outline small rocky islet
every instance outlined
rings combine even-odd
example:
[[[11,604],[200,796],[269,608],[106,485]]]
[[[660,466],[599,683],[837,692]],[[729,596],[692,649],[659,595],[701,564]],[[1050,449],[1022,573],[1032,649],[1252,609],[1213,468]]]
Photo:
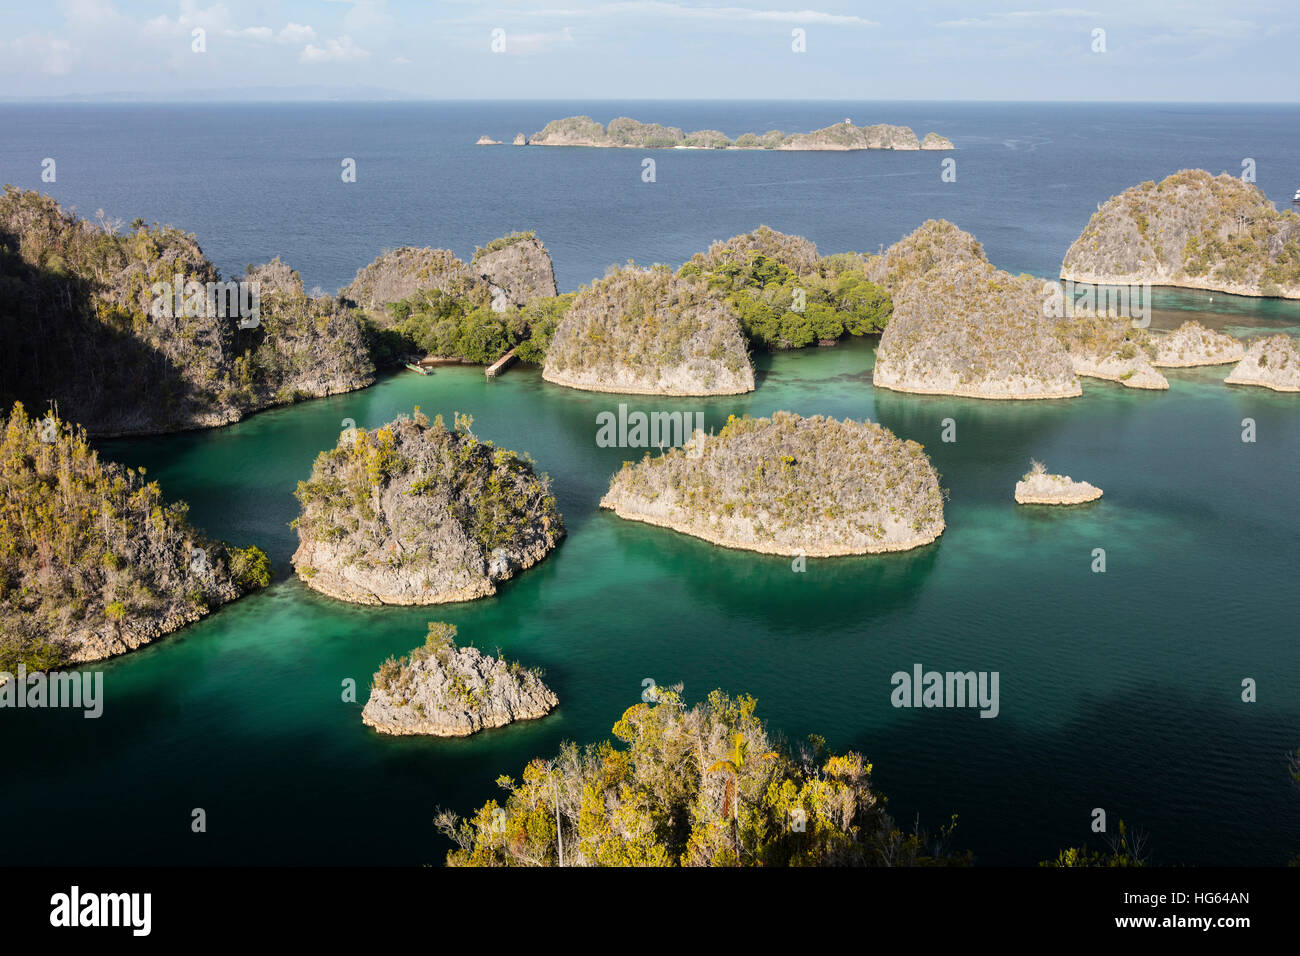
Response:
[[[934,541],[944,531],[943,494],[934,468],[918,443],[901,439],[879,424],[778,412],[768,419],[732,418],[716,436],[697,432],[687,446],[625,465],[613,478],[600,505],[625,519],[661,526],[726,547],[770,554],[821,557],[908,550]]]
[[[540,672],[497,657],[488,656],[471,646],[457,646],[457,628],[441,622],[430,622],[425,644],[399,659],[388,658],[372,678],[370,695],[362,711],[362,722],[383,734],[461,737],[518,721],[542,718],[558,705],[558,698],[542,680]]]
[[[565,531],[545,474],[535,474],[531,461],[474,437],[468,416],[458,416],[452,428],[445,427],[440,416],[431,422],[417,408],[413,416],[401,416],[381,428],[342,435],[336,448],[319,454],[308,480],[300,482],[296,493],[302,511],[295,523],[300,541],[292,559],[296,573],[309,587],[336,599],[361,604],[422,605],[471,600],[496,593],[497,585],[542,560],[559,542]]]
[[[754,373],[738,317],[727,301],[700,282],[675,276],[666,266],[643,269],[631,265],[616,269],[580,291],[557,326],[546,353],[542,376],[546,381],[576,389],[623,393],[689,396],[738,394],[754,390]]]
[[[1102,497],[1103,490],[1085,481],[1076,481],[1067,476],[1048,473],[1042,462],[1032,461],[1031,468],[1015,486],[1014,497],[1017,504],[1051,505],[1071,505],[1089,502]]]

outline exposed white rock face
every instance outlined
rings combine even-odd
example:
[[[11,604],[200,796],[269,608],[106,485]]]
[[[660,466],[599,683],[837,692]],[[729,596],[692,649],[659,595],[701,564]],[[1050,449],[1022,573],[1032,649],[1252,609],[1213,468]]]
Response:
[[[341,299],[368,310],[380,310],[386,305],[407,299],[420,290],[437,289],[450,295],[463,295],[482,283],[482,279],[472,273],[469,267],[448,250],[440,249],[403,247],[382,255],[369,265],[359,270],[354,280],[339,293]]]
[[[1300,353],[1295,339],[1288,335],[1279,334],[1255,340],[1250,346],[1244,357],[1224,381],[1228,384],[1258,386],[1284,392],[1300,392]]]
[[[476,255],[471,268],[496,289],[501,289],[509,303],[521,307],[537,298],[554,297],[557,293],[552,260],[543,243],[531,234],[516,234],[504,239],[508,244],[489,252]]]
[[[297,524],[300,544],[292,559],[299,577],[313,589],[340,600],[365,604],[423,605],[469,600],[495,593],[497,584],[545,558],[565,532],[545,475],[535,475],[529,462],[507,451],[477,441],[464,425],[451,430],[423,421],[403,417],[373,432],[358,429],[354,438],[317,457],[310,480],[300,484],[297,494],[304,508]]]
[[[428,643],[400,661],[389,660],[373,677],[370,696],[362,712],[363,723],[385,734],[460,737],[521,720],[541,718],[558,705],[557,697],[535,672],[499,658],[485,655],[473,647],[456,647],[454,626],[431,624]]]
[[[513,141],[513,145],[518,146],[523,146],[528,145],[528,139],[522,132],[518,132]]]
[[[1015,501],[1022,504],[1065,505],[1082,503],[1098,499],[1103,495],[1102,489],[1086,482],[1072,480],[1069,476],[1056,475],[1043,472],[1030,472],[1015,486]]]
[[[1223,364],[1240,361],[1244,357],[1245,348],[1241,342],[1223,333],[1206,328],[1194,320],[1190,320],[1172,331],[1162,335],[1152,336],[1156,354],[1151,364],[1164,367],[1187,367]]]
[[[944,530],[943,498],[935,471],[918,443],[901,440],[879,424],[776,412],[771,419],[732,419],[717,437],[697,432],[687,448],[648,458],[617,473],[600,504],[623,518],[665,527],[727,547],[775,554],[820,557],[905,550],[933,542]]]
[[[583,390],[637,394],[678,395],[721,395],[753,391],[754,376],[746,342],[734,309],[721,297],[701,283],[673,276],[666,268],[640,269],[631,266],[616,270],[581,291],[558,326],[546,354],[543,377],[546,381]]]
[[[483,135],[476,141],[476,145],[501,145],[501,141],[493,139],[487,135]]]
[[[1071,354],[1071,360],[1077,375],[1116,382],[1130,388],[1154,390],[1167,390],[1169,386],[1168,380],[1153,368],[1149,361],[1139,356],[1124,358],[1113,354],[1099,357],[1076,354]]]
[[[1067,350],[1076,375],[1116,382],[1130,388],[1164,390],[1169,389],[1169,382],[1150,363],[1156,351],[1150,336],[1144,329],[1133,327],[1131,319],[1103,314],[1082,313],[1053,320],[1054,335]]]

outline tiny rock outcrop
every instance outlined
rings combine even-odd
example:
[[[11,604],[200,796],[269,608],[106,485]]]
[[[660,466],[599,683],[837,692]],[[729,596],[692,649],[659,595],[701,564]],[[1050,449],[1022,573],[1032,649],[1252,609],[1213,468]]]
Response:
[[[528,140],[524,133],[518,132],[514,138],[513,145],[518,146],[524,146],[528,145]]]
[[[1099,499],[1103,493],[1101,489],[1086,482],[1074,481],[1068,476],[1049,474],[1041,463],[1034,461],[1032,470],[1024,475],[1015,488],[1015,501],[1022,504],[1057,505],[1077,504]]]
[[[930,132],[925,135],[920,144],[920,148],[924,150],[951,150],[955,148],[951,140],[936,133]]]
[[[1245,354],[1245,348],[1241,342],[1223,333],[1206,328],[1192,319],[1166,334],[1152,336],[1151,340],[1156,353],[1150,364],[1165,367],[1188,367],[1224,364],[1241,361]]]
[[[721,395],[753,391],[754,377],[746,342],[733,307],[702,282],[676,277],[666,266],[643,269],[629,266],[614,269],[605,277],[582,289],[557,327],[546,354],[543,377],[546,381],[582,390],[659,395]]]
[[[476,141],[476,145],[502,145],[501,141],[493,139],[485,134]]]
[[[1284,333],[1253,340],[1242,359],[1225,380],[1226,384],[1257,386],[1283,392],[1300,392],[1300,354],[1295,339]]]
[[[336,599],[363,604],[423,605],[468,600],[494,594],[498,584],[542,560],[557,544],[565,532],[545,475],[536,475],[530,461],[473,437],[470,418],[459,416],[451,430],[438,418],[432,423],[416,409],[415,417],[402,417],[372,432],[360,429],[342,435],[336,448],[317,457],[310,479],[299,484],[296,495],[303,509],[296,523],[300,544],[292,559],[298,575],[309,587]]]
[[[435,622],[430,624],[426,644],[400,659],[389,658],[373,676],[370,696],[362,712],[363,723],[385,734],[461,737],[521,720],[535,719],[547,715],[559,701],[537,672],[500,658],[485,655],[473,647],[457,647],[455,626]]]
[[[776,412],[771,419],[732,418],[716,437],[697,432],[687,446],[625,465],[614,477],[600,505],[627,519],[661,526],[727,547],[773,554],[819,557],[906,550],[933,542],[944,530],[943,497],[937,475],[919,443],[899,439],[879,424]]]

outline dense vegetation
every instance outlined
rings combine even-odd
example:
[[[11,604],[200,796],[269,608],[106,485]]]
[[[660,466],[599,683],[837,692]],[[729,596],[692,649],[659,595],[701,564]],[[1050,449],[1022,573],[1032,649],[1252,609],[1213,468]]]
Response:
[[[270,564],[265,554],[255,547],[240,549],[207,540],[187,524],[185,503],[165,501],[157,482],[146,481],[144,472],[102,462],[88,444],[85,431],[49,415],[33,420],[18,403],[4,420],[0,454],[0,671],[14,672],[20,662],[30,669],[47,668],[68,661],[93,660],[127,650],[206,614],[209,609],[270,583]]]
[[[630,707],[612,729],[617,740],[587,746],[565,745],[554,759],[529,762],[518,782],[504,775],[497,782],[507,794],[503,805],[491,799],[466,821],[445,810],[438,816],[439,828],[457,844],[447,857],[448,866],[557,866],[589,866],[889,866],[970,864],[970,854],[953,854],[947,848],[955,819],[934,839],[900,830],[886,811],[886,799],[871,788],[871,766],[859,753],[832,754],[819,737],[793,748],[771,738],[756,714],[756,700],[745,695],[734,699],[717,690],[689,709],[681,698],[678,688],[655,688],[654,701]]]
[[[1279,212],[1259,188],[1225,172],[1216,177],[1203,170],[1182,170],[1157,183],[1148,180],[1112,198],[1099,209],[1065,255],[1061,274],[1101,281],[1147,281],[1270,296],[1300,296],[1300,216],[1293,211]]]
[[[544,374],[548,380],[568,385],[618,391],[642,391],[676,394],[735,393],[753,389],[753,375],[744,338],[733,309],[723,297],[696,279],[675,276],[666,265],[643,269],[630,265],[612,269],[605,277],[581,289],[556,328],[546,355]]]
[[[261,302],[258,327],[241,328],[238,317],[210,315],[172,317],[152,314],[154,283],[173,283],[175,275],[202,284],[222,279],[191,236],[171,227],[134,223],[128,233],[101,217],[99,224],[79,219],[47,196],[6,186],[0,201],[0,402],[58,400],[62,413],[94,434],[150,433],[225,424],[255,409],[290,402],[304,395],[322,395],[361,387],[373,381],[373,371],[358,321],[329,298],[307,298],[300,289],[282,288]],[[260,282],[255,269],[247,279]]]
[[[536,145],[572,145],[614,147],[668,148],[675,147],[808,150],[817,149],[926,149],[953,148],[948,140],[933,133],[927,134],[923,144],[909,127],[880,124],[858,127],[846,121],[807,133],[786,134],[779,130],[771,130],[763,134],[746,133],[732,140],[719,130],[703,130],[687,133],[680,128],[642,122],[626,117],[617,117],[605,127],[588,116],[574,116],[550,122],[529,140]]]
[[[413,352],[447,358],[456,358],[475,364],[491,364],[512,348],[516,348],[516,356],[523,361],[541,364],[555,329],[574,299],[573,293],[533,301],[522,308],[493,309],[484,288],[458,298],[436,288],[417,292],[409,298],[387,305],[388,327],[379,331],[377,339],[381,354],[376,360],[389,364]]]
[[[702,446],[645,456],[639,464],[627,462],[614,477],[604,505],[636,518],[638,514],[665,516],[679,530],[729,544],[785,553],[860,553],[886,549],[890,545],[916,546],[919,538],[933,539],[943,528],[943,494],[934,470],[919,443],[899,439],[879,424],[777,412],[770,418],[730,418],[718,435],[696,438]]]
[[[888,292],[868,279],[861,258],[850,254],[819,258],[815,245],[801,237],[784,235],[763,225],[754,232],[716,243],[684,264],[677,274],[685,278],[702,277],[709,287],[722,293],[738,314],[743,329],[752,344],[767,349],[799,348],[820,342],[834,342],[846,334],[857,336],[882,331],[893,308]]]
[[[439,416],[432,422],[417,409],[413,417],[403,416],[376,430],[357,429],[316,459],[310,479],[299,483],[296,494],[303,510],[296,522],[301,544],[293,559],[299,574],[310,584],[339,597],[377,603],[434,603],[437,595],[475,591],[460,600],[492,592],[491,583],[541,559],[564,533],[547,475],[535,475],[531,460],[474,437],[471,417],[458,415],[450,430]]]

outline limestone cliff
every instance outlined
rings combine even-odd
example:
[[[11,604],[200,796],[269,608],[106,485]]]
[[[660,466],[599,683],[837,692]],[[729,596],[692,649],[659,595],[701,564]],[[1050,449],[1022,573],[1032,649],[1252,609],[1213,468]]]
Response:
[[[338,446],[318,456],[309,480],[299,484],[296,494],[303,508],[296,522],[300,544],[292,559],[299,577],[310,587],[335,598],[356,603],[420,605],[468,600],[496,593],[497,585],[545,558],[565,532],[545,475],[536,475],[530,461],[472,436],[469,418],[460,419],[448,430],[439,418],[432,423],[417,411],[413,419],[403,416],[372,432],[362,429],[342,435]]]
[[[558,325],[546,353],[543,377],[550,382],[584,390],[661,395],[704,395],[737,394],[754,389],[754,376],[743,334],[732,306],[702,283],[674,276],[666,267],[643,269],[629,266],[614,269],[604,278],[582,289]]]
[[[1251,341],[1244,357],[1224,381],[1229,384],[1257,386],[1283,392],[1300,392],[1300,351],[1294,338],[1285,334],[1278,334]]]
[[[538,673],[497,657],[488,657],[473,647],[457,647],[455,626],[432,622],[425,645],[396,660],[390,657],[373,677],[370,695],[361,715],[364,724],[386,734],[462,737],[482,730],[504,726],[518,720],[536,719],[546,715],[559,703],[554,693],[542,681]]]
[[[662,526],[724,546],[766,553],[815,557],[907,550],[933,541],[944,530],[943,497],[937,475],[919,444],[898,439],[888,429],[870,422],[839,421],[821,416],[807,418],[779,411],[769,419],[732,418],[716,437],[697,432],[688,446],[626,464],[614,477],[600,505],[627,519]]]
[[[1183,170],[1157,183],[1149,181],[1131,188],[1103,204],[1067,252],[1061,268],[1061,278],[1103,284],[1143,283],[1222,291],[1240,295],[1300,298],[1300,216],[1293,211],[1279,212],[1257,186],[1225,173],[1216,177],[1203,170]]]

